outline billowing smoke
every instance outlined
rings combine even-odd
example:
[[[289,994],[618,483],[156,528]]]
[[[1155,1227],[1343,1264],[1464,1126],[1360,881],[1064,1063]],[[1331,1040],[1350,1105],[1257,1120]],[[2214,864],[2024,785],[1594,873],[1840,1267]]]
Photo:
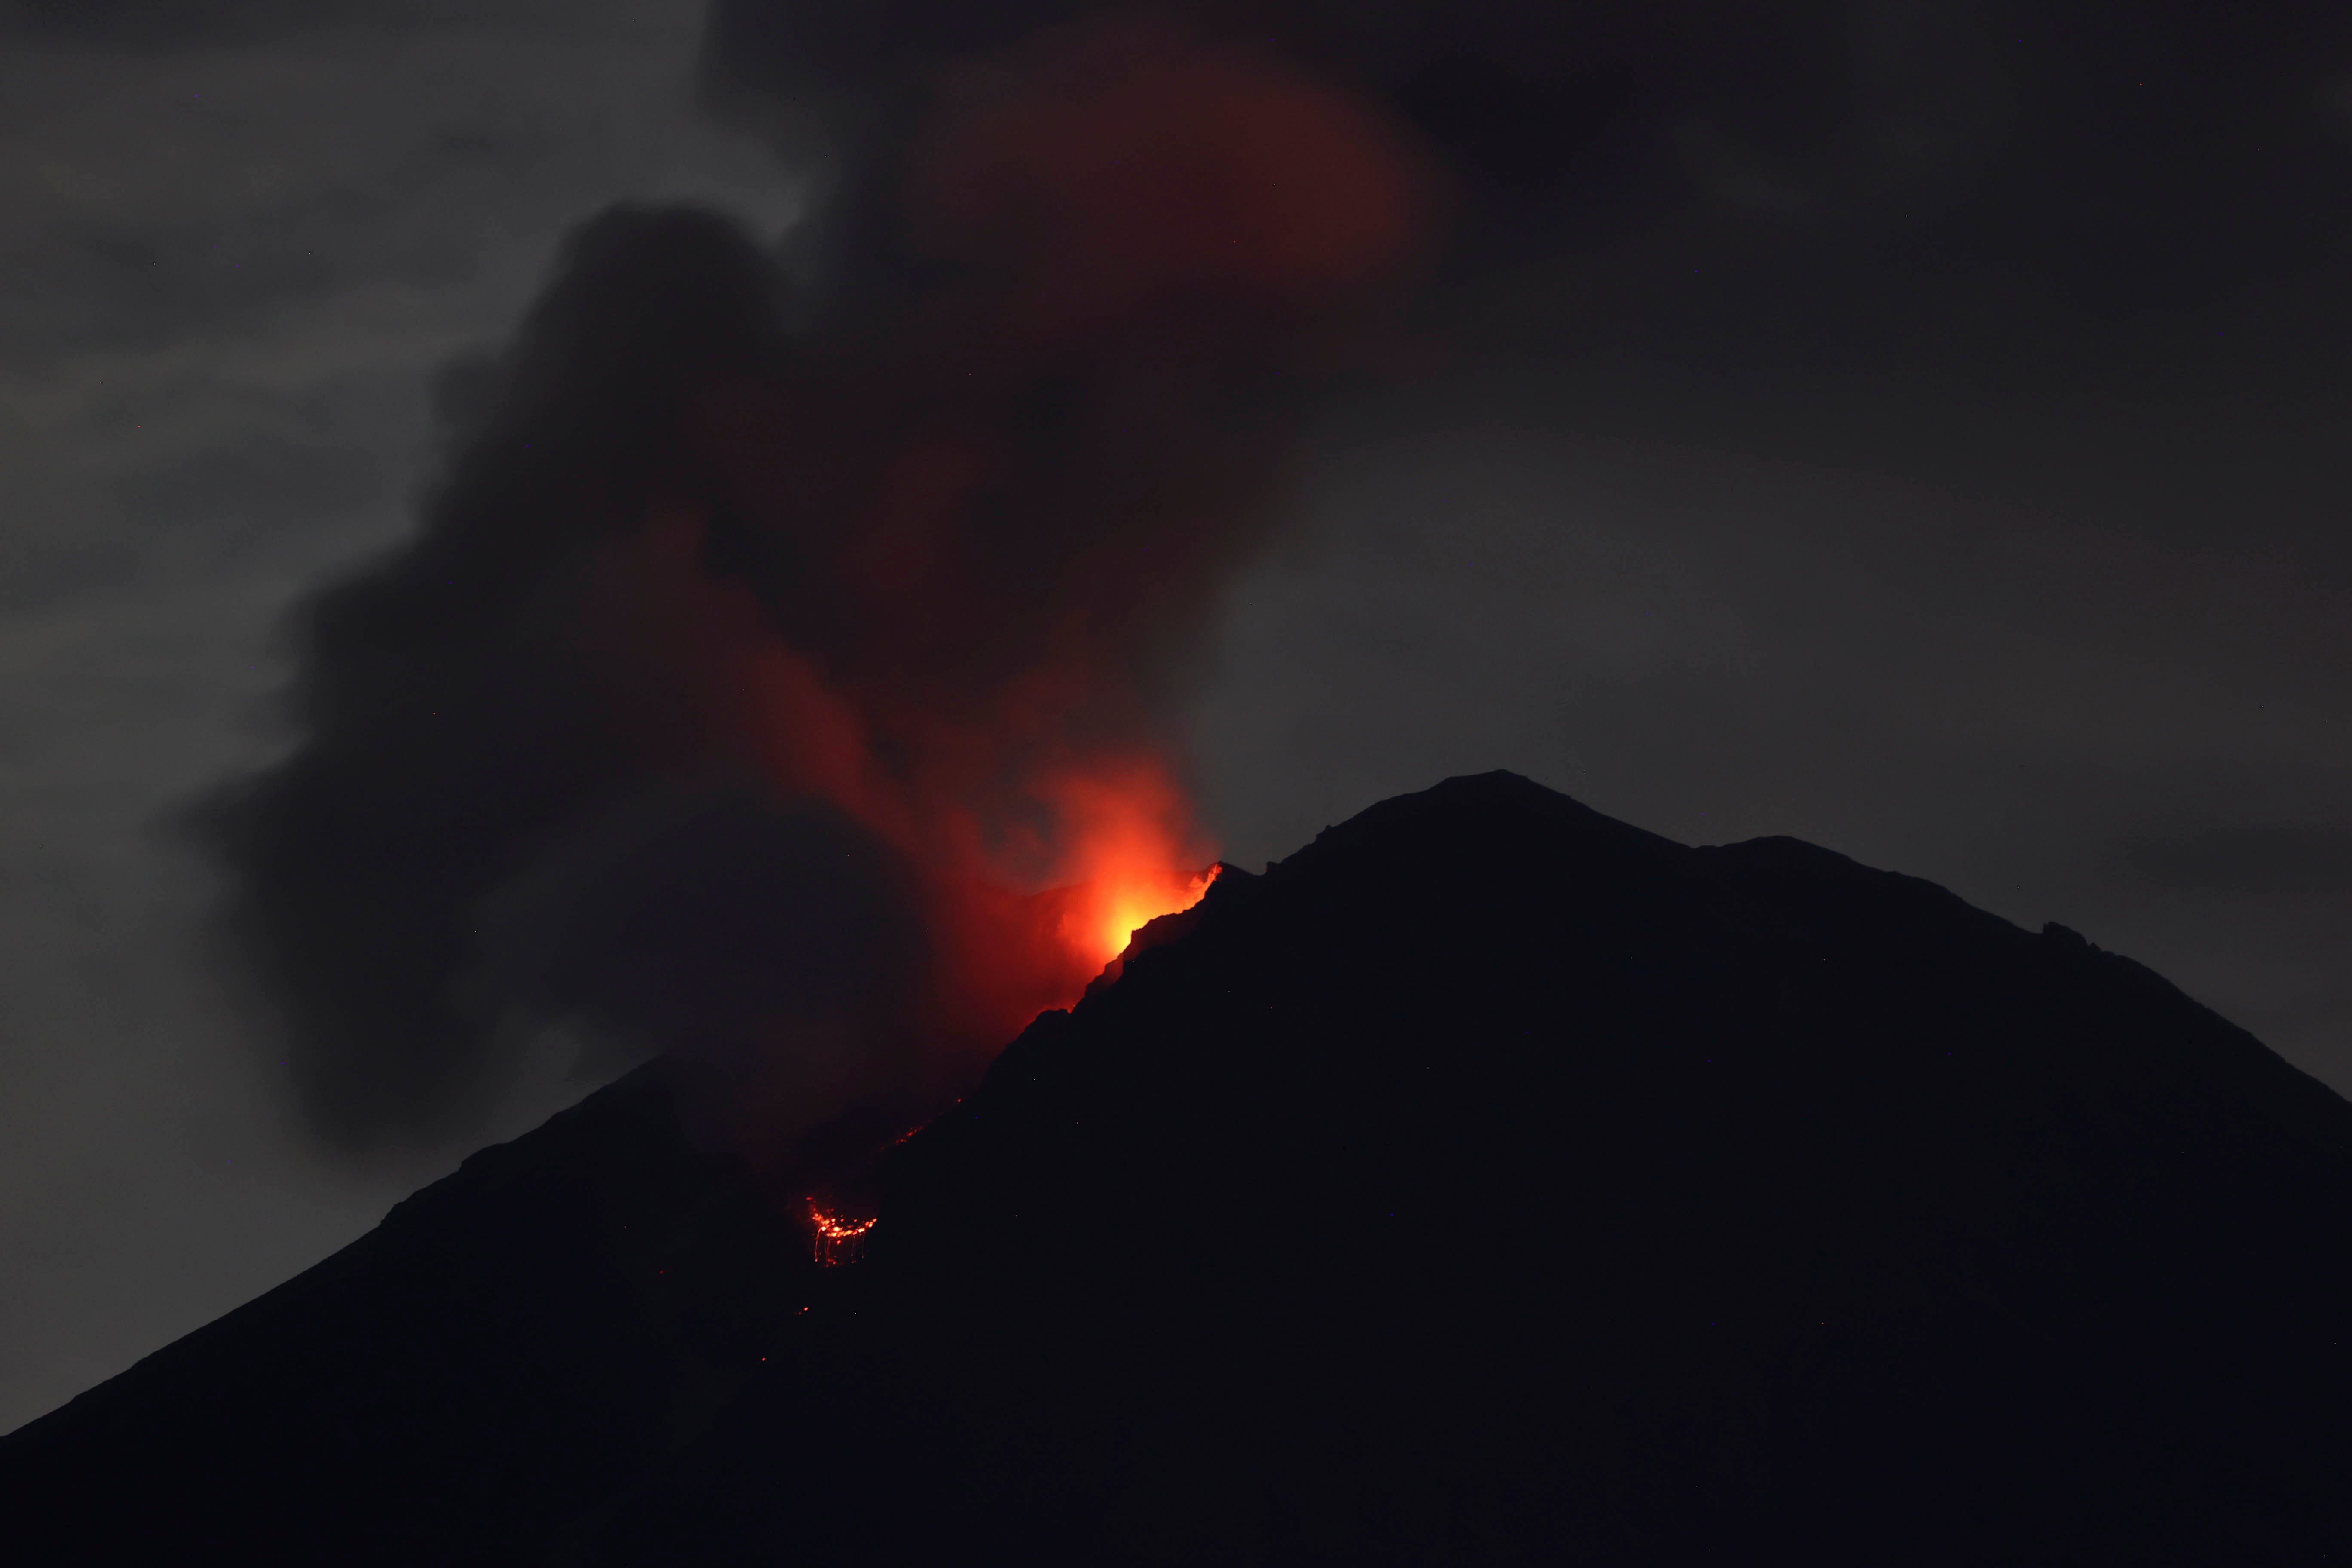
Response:
[[[1003,41],[921,79],[882,84],[831,123],[855,132],[809,281],[718,215],[618,209],[584,225],[507,352],[450,374],[451,458],[412,544],[321,595],[308,612],[293,754],[215,805],[208,821],[237,874],[235,927],[290,1010],[296,1082],[321,1127],[354,1142],[433,1126],[518,1034],[549,1022],[727,1062],[764,1096],[782,1131],[888,1087],[945,1083],[1041,1008],[1071,1001],[1134,924],[1189,900],[1213,848],[1192,816],[1169,720],[1190,641],[1274,509],[1294,426],[1315,382],[1349,362],[1423,251],[1435,187],[1409,138],[1380,108],[1249,40],[1154,22],[1095,19]]]
[[[711,0],[705,78],[709,101],[823,174],[820,216],[779,257],[711,214],[619,210],[585,225],[509,350],[449,375],[451,458],[415,542],[315,601],[295,700],[301,742],[286,763],[224,795],[209,819],[238,877],[235,924],[291,1011],[296,1078],[320,1126],[353,1142],[432,1126],[519,1035],[546,1022],[740,1064],[793,1121],[894,1085],[935,1086],[1083,984],[1132,923],[1183,901],[1212,847],[1192,818],[1170,718],[1203,617],[1277,509],[1291,437],[1318,381],[1364,356],[1445,227],[1441,320],[1505,358],[1616,340],[1705,364],[1932,359],[2008,321],[2029,353],[2067,290],[2179,302],[2279,269],[2336,232],[2328,202],[2244,204],[2262,179],[2341,192],[2345,163],[2315,119],[2329,21],[2291,47],[2178,0],[2029,27],[1988,0],[1759,5],[1738,0],[1165,1],[1148,16],[1103,0]],[[2163,153],[2185,124],[2239,128],[2192,169]],[[2191,185],[2168,205],[2125,200],[2154,169]],[[2163,233],[2111,221],[2117,205],[2179,220]]]

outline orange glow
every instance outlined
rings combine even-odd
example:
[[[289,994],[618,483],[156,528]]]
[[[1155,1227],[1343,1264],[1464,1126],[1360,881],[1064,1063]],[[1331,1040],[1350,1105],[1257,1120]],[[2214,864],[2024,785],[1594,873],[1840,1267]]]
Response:
[[[943,83],[932,122],[909,143],[899,218],[939,278],[897,319],[810,340],[777,369],[702,386],[678,424],[674,461],[639,518],[614,517],[592,574],[587,623],[618,739],[679,779],[755,780],[780,802],[823,802],[870,837],[874,887],[920,928],[919,954],[806,1034],[858,1040],[865,1054],[794,1051],[824,1065],[823,1093],[841,1104],[887,1086],[946,1096],[1043,1011],[1076,1005],[1145,924],[1200,901],[1216,853],[1192,814],[1168,711],[1168,668],[1274,517],[1305,389],[1351,361],[1424,252],[1436,194],[1409,137],[1380,106],[1239,37],[1119,20],[1046,29]],[[820,1260],[856,1247],[864,1228],[817,1216]],[[594,505],[637,505],[591,485]]]
[[[1214,872],[1185,870],[1201,858],[1186,841],[1184,800],[1163,768],[1137,762],[1105,773],[1063,775],[1049,782],[1045,792],[1057,806],[1067,848],[1062,871],[1072,883],[1070,905],[1056,924],[1056,936],[1076,956],[1097,971],[1124,952],[1135,931],[1154,918],[1189,909],[1203,896]]]
[[[1106,963],[1124,951],[1136,931],[1153,919],[1191,909],[1204,894],[1215,874],[1214,868],[1175,881],[1145,875],[1129,878],[1113,884],[1101,897],[1108,909],[1094,930],[1091,952],[1101,953]],[[1087,935],[1082,926],[1076,936],[1081,940]]]
[[[1102,699],[1077,653],[1008,687],[979,711],[950,721],[899,690],[848,682],[776,638],[749,587],[711,579],[700,570],[704,520],[683,510],[663,515],[613,559],[614,616],[633,664],[661,668],[645,686],[662,699],[652,722],[683,733],[678,751],[714,750],[765,781],[779,799],[817,797],[838,808],[918,870],[933,962],[930,994],[905,998],[922,1033],[945,1059],[994,1051],[1044,1010],[1071,1005],[1148,921],[1192,907],[1204,895],[1217,847],[1201,832],[1174,766],[1148,742],[1079,749],[1060,735]]]

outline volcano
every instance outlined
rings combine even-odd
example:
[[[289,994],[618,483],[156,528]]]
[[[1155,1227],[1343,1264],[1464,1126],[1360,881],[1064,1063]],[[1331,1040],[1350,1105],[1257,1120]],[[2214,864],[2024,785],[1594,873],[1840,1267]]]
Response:
[[[1787,838],[1685,847],[1499,773],[1387,801],[1141,934],[1115,979],[1028,1026],[961,1102],[830,1181],[859,1195],[857,1248],[830,1257],[781,1163],[703,1141],[703,1069],[656,1063],[415,1195],[352,1247],[0,1442],[0,1530],[18,1562],[568,1563],[2322,1563],[2352,1552],[2351,1106],[2154,973],[2058,926],[2025,931],[1936,887]]]

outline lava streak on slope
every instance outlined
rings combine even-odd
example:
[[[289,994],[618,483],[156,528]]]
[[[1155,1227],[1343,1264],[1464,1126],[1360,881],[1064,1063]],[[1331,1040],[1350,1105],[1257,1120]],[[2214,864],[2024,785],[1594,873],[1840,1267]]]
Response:
[[[862,1251],[863,1238],[875,1228],[877,1219],[850,1220],[822,1208],[814,1199],[808,1205],[814,1259],[821,1267],[831,1268],[856,1261]]]

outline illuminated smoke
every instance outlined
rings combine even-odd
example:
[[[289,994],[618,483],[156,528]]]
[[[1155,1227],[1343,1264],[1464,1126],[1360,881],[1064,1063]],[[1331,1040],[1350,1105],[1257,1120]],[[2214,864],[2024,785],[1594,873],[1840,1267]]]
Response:
[[[551,1020],[728,1064],[765,1131],[781,1133],[878,1093],[947,1087],[1041,1008],[1071,1003],[1136,925],[1199,898],[1214,848],[1193,816],[1169,721],[1189,643],[1276,506],[1292,432],[1315,382],[1345,364],[1421,247],[1430,188],[1405,143],[1374,107],[1251,46],[1127,22],[1048,30],[949,72],[884,159],[884,194],[843,198],[844,251],[871,264],[811,314],[778,264],[723,218],[688,211],[617,210],[584,226],[508,353],[451,378],[455,456],[415,542],[316,601],[294,700],[303,742],[287,762],[221,799],[210,819],[239,877],[236,926],[289,1006],[299,1086],[323,1128],[354,1142],[429,1127],[478,1086],[507,1039]]]

